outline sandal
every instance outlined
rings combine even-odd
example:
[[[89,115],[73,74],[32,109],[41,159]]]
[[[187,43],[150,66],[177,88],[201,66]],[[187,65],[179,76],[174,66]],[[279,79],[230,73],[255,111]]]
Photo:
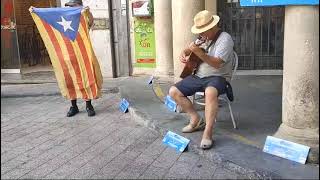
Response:
[[[207,139],[202,139],[201,142],[200,147],[203,149],[210,149],[211,148],[213,144],[213,140]]]
[[[196,126],[194,128],[191,123],[190,123],[182,129],[182,132],[185,133],[191,133],[195,131],[202,130],[204,128],[205,128],[206,123],[205,123],[203,118],[200,118],[200,119]]]

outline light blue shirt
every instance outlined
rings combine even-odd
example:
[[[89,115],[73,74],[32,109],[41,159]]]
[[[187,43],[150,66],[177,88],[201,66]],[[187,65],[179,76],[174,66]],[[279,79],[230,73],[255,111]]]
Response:
[[[234,53],[233,49],[234,43],[231,36],[227,33],[226,32],[222,32],[216,41],[209,49],[207,54],[214,57],[221,58],[224,62],[220,68],[215,68],[206,63],[202,63],[199,67],[197,72],[196,75],[201,78],[212,76],[222,76],[226,78],[228,80],[230,80],[232,73],[232,68],[233,68],[232,64],[234,56],[233,51]],[[203,49],[211,43],[211,40],[208,41],[203,44]]]

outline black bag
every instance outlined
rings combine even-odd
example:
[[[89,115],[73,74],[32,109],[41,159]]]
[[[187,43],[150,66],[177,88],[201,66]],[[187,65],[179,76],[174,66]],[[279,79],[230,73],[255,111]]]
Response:
[[[226,82],[226,94],[228,98],[231,102],[234,100],[233,92],[231,84],[227,81]]]

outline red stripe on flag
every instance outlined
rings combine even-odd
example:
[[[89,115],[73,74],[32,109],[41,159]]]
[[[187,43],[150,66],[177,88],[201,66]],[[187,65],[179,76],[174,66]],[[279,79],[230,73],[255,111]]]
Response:
[[[83,40],[80,35],[80,33],[79,33],[76,38],[76,40],[78,44],[84,61],[88,76],[89,80],[90,88],[91,88],[93,97],[95,98],[97,95],[96,81],[95,76],[91,67],[91,66],[87,52],[87,50],[84,44]],[[83,22],[84,24],[84,21]]]
[[[84,88],[81,74],[80,67],[78,60],[75,54],[75,52],[71,43],[69,39],[64,36],[62,36],[68,51],[68,53],[70,60],[75,72],[77,81],[78,84],[83,97],[83,99],[88,99],[88,96]]]
[[[80,24],[78,25],[82,25],[85,31],[85,33],[88,37],[88,32],[87,23],[85,23],[84,15],[81,15],[80,18]],[[80,27],[79,28],[80,30]]]
[[[58,57],[60,63],[62,67],[62,69],[65,79],[66,84],[69,94],[70,98],[73,99],[77,97],[76,94],[74,85],[70,74],[67,66],[65,62],[62,54],[61,47],[60,47],[56,37],[50,25],[44,21],[42,20],[41,20],[46,30],[53,45]]]

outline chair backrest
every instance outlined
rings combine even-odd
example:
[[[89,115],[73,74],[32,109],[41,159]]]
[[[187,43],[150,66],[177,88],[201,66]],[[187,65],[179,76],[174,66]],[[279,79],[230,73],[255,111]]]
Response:
[[[238,56],[236,52],[234,51],[233,55],[234,53],[233,64],[232,62],[233,68],[232,73],[230,81],[232,81],[234,76],[236,73],[238,66]]]

